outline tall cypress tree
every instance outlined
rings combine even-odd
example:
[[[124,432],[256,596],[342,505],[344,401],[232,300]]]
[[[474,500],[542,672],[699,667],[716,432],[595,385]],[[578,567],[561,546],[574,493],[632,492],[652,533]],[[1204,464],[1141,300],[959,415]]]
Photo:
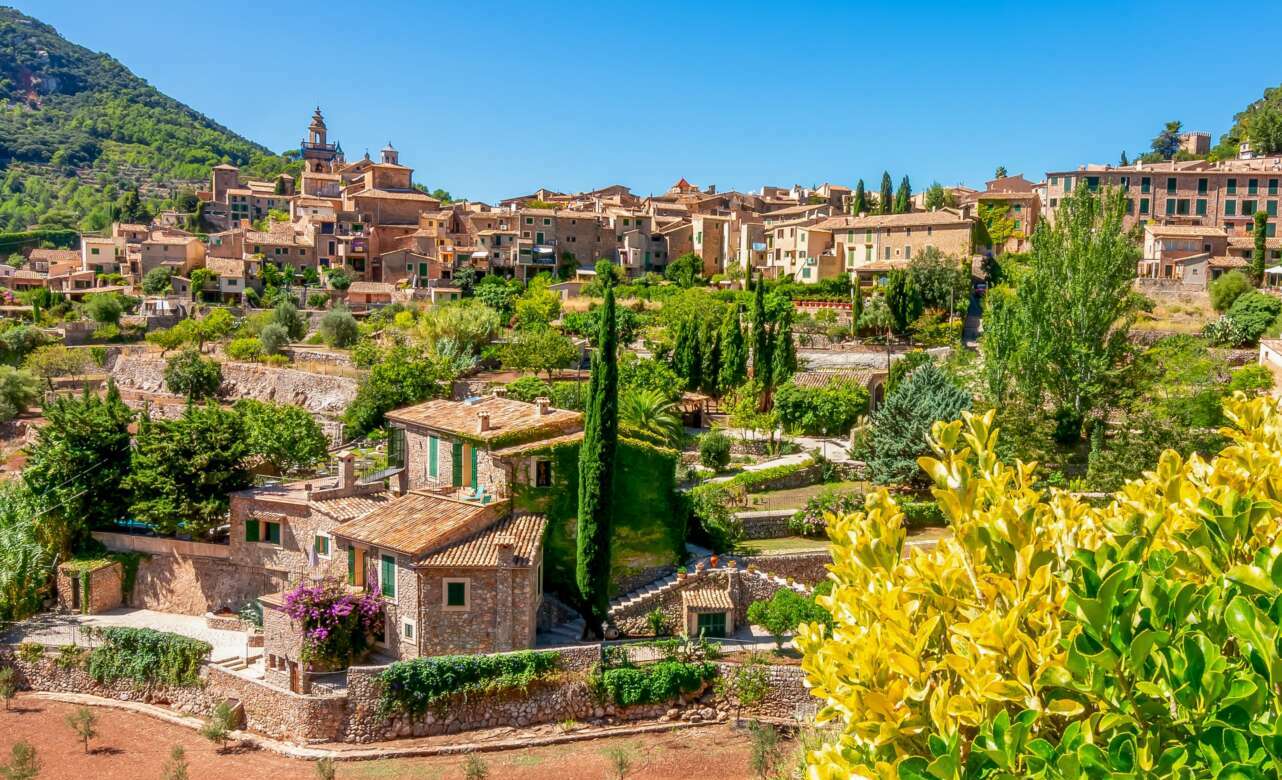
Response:
[[[911,187],[909,178],[906,174],[902,179],[895,197],[895,205],[894,212],[900,214],[911,212]]]
[[[713,396],[717,395],[723,357],[721,341],[721,331],[714,322],[708,322],[699,329],[703,334],[703,342],[701,346],[701,366],[699,388],[703,393]]]
[[[737,305],[735,309],[729,313],[722,324],[721,343],[721,371],[718,382],[720,392],[723,393],[741,385],[745,381],[747,374],[747,351],[741,324],[742,316],[742,305]]]
[[[1254,215],[1254,245],[1251,269],[1255,282],[1258,286],[1263,283],[1266,265],[1267,233],[1267,226],[1268,214],[1264,211],[1257,211]]]
[[[783,311],[772,329],[771,340],[771,354],[772,364],[771,379],[774,386],[781,384],[794,374],[797,368],[797,359],[791,326],[791,305]]]
[[[754,291],[752,325],[753,330],[752,353],[753,377],[763,389],[769,385],[769,377],[771,368],[770,351],[770,337],[764,300],[764,282],[759,275],[754,282]]]
[[[597,276],[605,279],[605,296],[596,348],[593,358],[586,408],[584,434],[579,455],[576,580],[581,599],[580,610],[585,620],[584,639],[596,640],[602,639],[609,606],[610,548],[613,514],[613,485],[618,432],[617,393],[618,389],[617,342],[613,277]]]
[[[884,170],[880,188],[880,200],[878,212],[883,215],[892,213],[893,201],[892,181],[888,172]]]
[[[852,200],[851,213],[857,216],[862,213],[867,212],[867,199],[864,181],[859,178]]]

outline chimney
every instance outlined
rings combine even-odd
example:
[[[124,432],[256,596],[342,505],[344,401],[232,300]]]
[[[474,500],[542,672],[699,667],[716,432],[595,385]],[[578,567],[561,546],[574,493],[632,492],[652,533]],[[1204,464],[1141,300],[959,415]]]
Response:
[[[543,416],[550,413],[550,399],[546,397],[539,397],[535,399],[538,415]]]
[[[497,556],[497,562],[500,567],[512,567],[514,560],[514,553],[515,539],[509,534],[501,534],[495,540],[495,545]]]
[[[338,454],[339,466],[339,482],[338,487],[343,488],[349,488],[355,485],[354,467],[355,461],[355,454],[350,451],[344,451]]]
[[[490,412],[482,411],[477,412],[478,428],[478,432],[483,433],[490,430]]]

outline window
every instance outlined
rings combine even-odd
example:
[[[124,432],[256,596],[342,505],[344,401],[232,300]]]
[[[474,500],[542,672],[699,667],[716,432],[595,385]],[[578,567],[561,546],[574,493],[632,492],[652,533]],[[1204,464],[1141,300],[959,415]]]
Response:
[[[1065,177],[1064,182],[1064,190],[1066,193],[1071,192],[1072,188],[1072,179],[1068,177]]]
[[[533,218],[531,217],[526,217],[525,222],[525,224],[530,225],[534,224],[533,223]]]
[[[433,478],[437,478],[439,470],[439,438],[433,435],[429,437],[428,444],[428,475]]]
[[[443,606],[447,609],[467,609],[469,605],[469,596],[468,579],[445,579],[443,583]]]
[[[1140,198],[1140,205],[1139,214],[1148,214],[1150,202],[1148,198]]]
[[[1276,217],[1278,214],[1277,201],[1268,201],[1266,204],[1266,211],[1269,217]]]
[[[462,487],[463,469],[463,443],[455,440],[452,444],[451,453],[452,477],[451,482],[453,487]]]
[[[1167,181],[1166,190],[1168,194],[1174,194],[1177,190],[1177,179],[1174,177],[1168,177]]]
[[[1198,183],[1197,191],[1199,195],[1203,195],[1207,194],[1208,190],[1208,185],[1209,183],[1207,178],[1199,178]]]
[[[259,521],[253,518],[245,520],[245,542],[259,542]]]
[[[1253,200],[1243,200],[1241,214],[1244,216],[1252,216],[1256,213],[1257,207],[1257,201]]]
[[[1224,205],[1224,212],[1225,216],[1236,216],[1237,212],[1237,201],[1227,200]]]
[[[1165,213],[1168,215],[1175,215],[1176,203],[1175,199],[1170,199],[1168,198],[1165,203]]]
[[[1207,200],[1204,198],[1199,198],[1196,202],[1196,214],[1199,216],[1206,216],[1207,212]]]
[[[1176,203],[1177,204],[1176,211],[1178,215],[1189,215],[1189,199],[1178,199]]]
[[[1254,195],[1258,194],[1258,179],[1252,178],[1248,180],[1248,195]]]
[[[543,221],[543,225],[548,227],[551,223],[550,219],[544,217]]]
[[[414,641],[415,636],[415,622],[406,618],[402,623],[402,637],[406,640]]]
[[[551,487],[552,483],[552,464],[550,460],[539,460],[535,462],[535,487]]]
[[[724,638],[726,635],[726,615],[723,611],[714,613],[698,613],[696,617],[697,623],[697,629],[700,636],[712,638]]]
[[[273,522],[266,522],[263,524],[265,531],[265,541],[268,543],[278,545],[281,543],[281,527],[279,523]]]
[[[1279,179],[1270,179],[1268,182],[1268,193],[1270,196],[1274,196],[1278,194],[1278,189]]]
[[[1150,193],[1151,183],[1150,177],[1141,177],[1141,193]]]
[[[384,554],[381,557],[380,583],[381,589],[381,594],[385,597],[394,599],[396,597],[395,556]]]
[[[1237,182],[1236,178],[1228,178],[1226,184],[1227,194],[1231,195],[1235,195],[1237,192]]]
[[[245,521],[245,542],[259,542],[280,545],[280,524],[276,522],[266,521],[250,518]]]
[[[317,534],[314,538],[313,548],[317,556],[321,558],[330,558],[331,540],[329,536],[322,534]]]
[[[94,255],[99,255],[100,253],[100,249],[95,247],[96,248],[91,248],[91,254]]]

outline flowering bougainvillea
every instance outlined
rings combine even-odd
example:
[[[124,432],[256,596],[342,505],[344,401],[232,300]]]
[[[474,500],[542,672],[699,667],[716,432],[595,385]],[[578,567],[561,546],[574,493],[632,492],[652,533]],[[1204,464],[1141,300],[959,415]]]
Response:
[[[336,578],[327,578],[318,582],[301,584],[284,595],[284,612],[292,619],[302,624],[304,635],[302,659],[318,665],[345,666],[368,648],[373,631],[382,619],[382,603],[373,591],[356,592]]]

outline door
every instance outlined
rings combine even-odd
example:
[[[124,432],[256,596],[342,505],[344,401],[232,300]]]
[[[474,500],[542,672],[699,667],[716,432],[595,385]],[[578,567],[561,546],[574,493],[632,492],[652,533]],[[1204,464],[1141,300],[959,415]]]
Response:
[[[709,638],[725,638],[726,634],[726,615],[723,611],[713,613],[699,613],[697,616],[697,628],[700,635]]]
[[[71,599],[72,602],[71,607],[74,612],[79,612],[81,609],[81,584],[80,575],[73,575],[70,580],[70,585],[72,590]]]

